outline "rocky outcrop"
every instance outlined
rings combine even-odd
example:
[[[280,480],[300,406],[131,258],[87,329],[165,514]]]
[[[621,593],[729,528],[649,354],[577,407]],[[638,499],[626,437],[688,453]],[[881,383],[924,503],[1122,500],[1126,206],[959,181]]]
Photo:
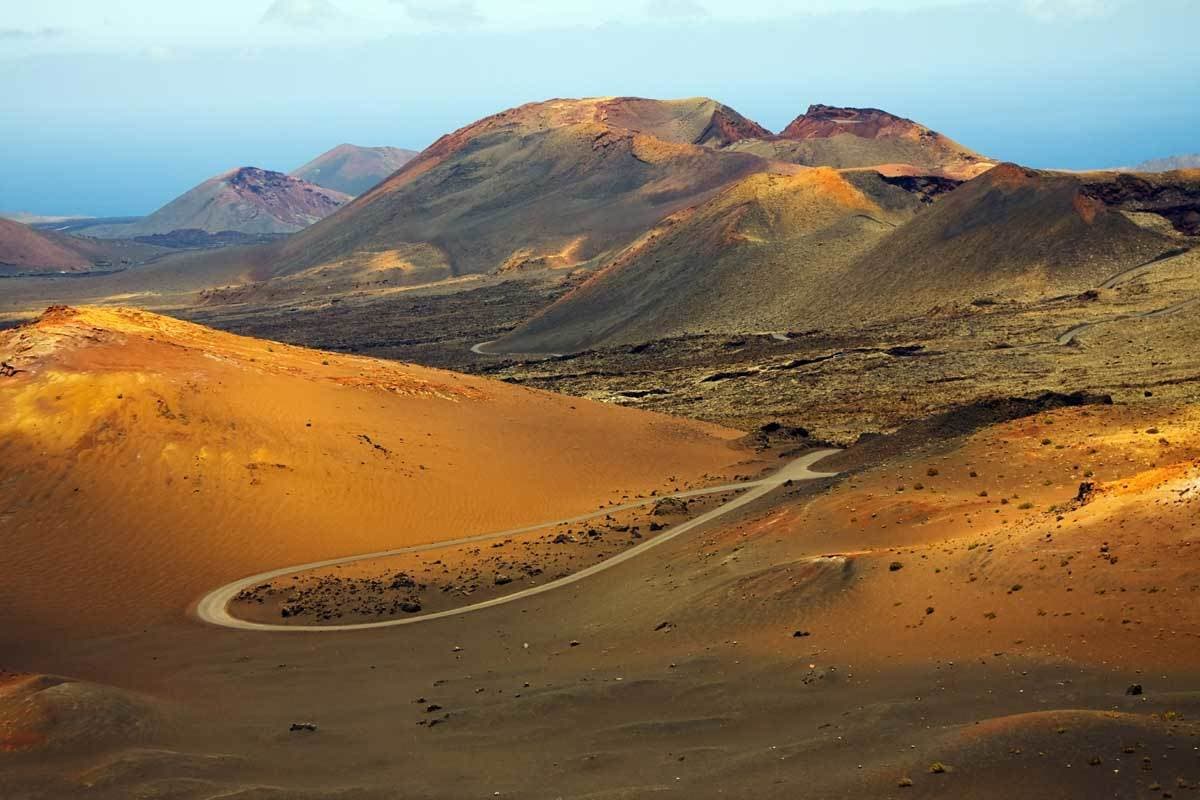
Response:
[[[1189,236],[1200,236],[1200,169],[1148,175],[1125,173],[1107,174],[1085,180],[1080,194],[1102,202],[1107,206],[1126,211],[1154,213],[1169,221],[1176,231]]]
[[[913,121],[879,109],[867,108],[837,107],[819,104],[810,106],[805,114],[798,117],[779,134],[780,139],[801,139],[828,138],[843,134],[850,134],[863,138],[897,137],[938,139],[941,135]]]

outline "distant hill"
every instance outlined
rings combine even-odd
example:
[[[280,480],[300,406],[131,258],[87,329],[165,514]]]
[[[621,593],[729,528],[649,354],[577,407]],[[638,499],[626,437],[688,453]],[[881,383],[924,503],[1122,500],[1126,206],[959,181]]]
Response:
[[[841,168],[892,165],[895,172],[934,173],[960,179],[972,178],[994,165],[992,161],[926,126],[879,109],[811,105],[806,113],[796,118],[778,135],[741,142],[736,148],[772,158],[809,166],[826,166]]]
[[[166,251],[162,248],[133,242],[91,240],[50,231],[40,231],[23,224],[0,217],[0,275],[58,272],[83,272],[115,268],[140,262]]]
[[[1187,169],[1200,169],[1200,154],[1186,154],[1148,160],[1127,169],[1133,172],[1162,172]]]
[[[215,234],[227,231],[249,234],[283,234],[296,232],[331,214],[350,199],[347,195],[280,173],[252,167],[242,167],[208,179],[148,216],[132,224],[95,226],[87,228],[87,235],[105,238],[130,238],[171,233],[178,230],[197,230]]]
[[[350,144],[341,144],[289,173],[293,177],[352,196],[360,195],[383,180],[419,154],[415,151],[392,147],[363,147]]]

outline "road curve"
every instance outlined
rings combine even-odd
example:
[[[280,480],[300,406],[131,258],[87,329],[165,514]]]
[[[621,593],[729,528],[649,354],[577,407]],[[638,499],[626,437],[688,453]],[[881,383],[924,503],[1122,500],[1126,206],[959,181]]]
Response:
[[[814,472],[811,468],[817,462],[839,451],[828,449],[810,452],[794,460],[769,477],[760,480],[688,491],[605,508],[596,512],[515,529],[367,554],[338,558],[281,568],[240,579],[212,591],[199,601],[195,613],[201,621],[217,626],[242,630],[303,633],[361,630],[419,623],[468,613],[520,600],[574,583],[636,557],[647,551],[758,499],[788,481],[802,481],[834,476],[839,473]],[[742,494],[726,503],[608,559],[561,578],[507,595],[453,609],[414,616],[373,622],[338,625],[286,625],[250,622],[233,617],[227,608],[237,594],[246,588],[294,573],[359,561],[477,542],[520,534],[556,525],[573,523],[616,511],[648,505],[666,497],[682,498],[733,490],[745,490]]]
[[[493,352],[487,349],[489,345],[495,344],[496,340],[490,340],[475,344],[470,347],[470,351],[474,354],[479,355],[508,356],[534,358],[540,359],[555,358],[559,358],[563,354],[555,353],[530,353],[508,352]]]
[[[1189,299],[1173,305],[1145,312],[1113,316],[1087,323],[1080,323],[1067,330],[1058,337],[1056,341],[1058,345],[1065,346],[1072,344],[1079,334],[1098,325],[1130,319],[1149,319],[1172,316],[1194,305],[1200,304],[1200,297]]]

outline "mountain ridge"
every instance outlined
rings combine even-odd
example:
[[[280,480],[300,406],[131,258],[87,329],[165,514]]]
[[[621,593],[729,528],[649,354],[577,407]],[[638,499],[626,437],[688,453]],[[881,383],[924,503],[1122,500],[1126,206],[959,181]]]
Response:
[[[369,147],[341,143],[287,174],[316,185],[352,196],[358,196],[383,180],[417,156],[420,152],[391,146]]]

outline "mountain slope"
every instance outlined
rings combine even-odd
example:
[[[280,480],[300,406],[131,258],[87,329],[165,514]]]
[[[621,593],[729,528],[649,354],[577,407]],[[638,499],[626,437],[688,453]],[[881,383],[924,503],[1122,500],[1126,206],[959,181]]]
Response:
[[[335,215],[283,245],[277,271],[279,275],[314,267],[370,261],[378,266],[420,244],[443,254],[447,275],[481,273],[567,252],[559,261],[564,267],[586,262],[627,244],[663,217],[703,199],[730,182],[768,167],[760,157],[716,149],[762,129],[712,100],[658,101],[624,98],[584,100],[557,100],[510,109],[443,137],[398,172]]]
[[[116,241],[99,241],[48,231],[39,231],[17,222],[0,217],[0,274],[55,272],[81,272],[140,262],[167,251],[162,248],[134,242]]]
[[[568,352],[595,346],[650,340],[689,332],[779,330],[804,324],[816,279],[841,268],[910,216],[920,201],[903,190],[889,185],[878,174],[844,175],[828,168],[813,168],[791,175],[757,174],[741,180],[702,205],[675,214],[614,259],[584,284],[494,345],[498,352]]]
[[[359,195],[376,185],[419,154],[415,151],[392,147],[363,147],[350,144],[341,144],[289,173],[293,177],[351,196]]]
[[[771,158],[809,166],[827,166],[845,168],[891,165],[899,172],[939,174],[958,179],[972,178],[994,165],[992,161],[923,125],[878,109],[812,105],[806,113],[796,118],[777,136],[742,142],[736,148]]]
[[[84,254],[56,239],[15,221],[0,218],[0,266],[32,271],[71,270],[83,270],[92,266],[92,261]]]
[[[914,317],[938,307],[961,307],[975,300],[1027,300],[1086,291],[1117,273],[1187,245],[1200,200],[1200,185],[1183,180],[1155,183],[1136,176],[1109,174],[1082,176],[1038,172],[1003,164],[956,188],[905,177],[886,177],[873,170],[806,169],[793,176],[753,175],[701,205],[672,216],[580,286],[491,346],[494,352],[559,353],[691,333],[790,330],[817,326],[850,327],[864,320]],[[1164,217],[1155,224],[1135,224],[1125,211]]]
[[[97,632],[180,615],[191,600],[217,585],[267,568],[496,530],[594,510],[610,500],[663,488],[666,477],[697,481],[706,473],[720,473],[749,455],[731,442],[741,434],[716,426],[606,405],[422,367],[310,350],[245,338],[133,309],[51,308],[36,323],[0,333],[0,460],[7,468],[0,484],[0,548],[5,553],[0,590],[0,643],[45,625]]]
[[[138,222],[126,225],[101,226],[88,229],[88,234],[97,237],[128,238],[170,233],[179,230],[197,230],[213,234],[228,231],[250,234],[283,234],[296,232],[331,214],[350,198],[346,195],[279,173],[252,167],[242,167],[208,179]]]
[[[1091,195],[1087,185],[1079,176],[1039,172],[1006,163],[967,183],[894,232],[822,289],[829,318],[847,323],[854,319],[914,315],[938,305],[964,303],[981,298],[1030,299],[1048,294],[1077,293],[1096,286],[1115,273],[1154,258],[1178,245],[1171,238],[1138,226],[1117,209]]]

